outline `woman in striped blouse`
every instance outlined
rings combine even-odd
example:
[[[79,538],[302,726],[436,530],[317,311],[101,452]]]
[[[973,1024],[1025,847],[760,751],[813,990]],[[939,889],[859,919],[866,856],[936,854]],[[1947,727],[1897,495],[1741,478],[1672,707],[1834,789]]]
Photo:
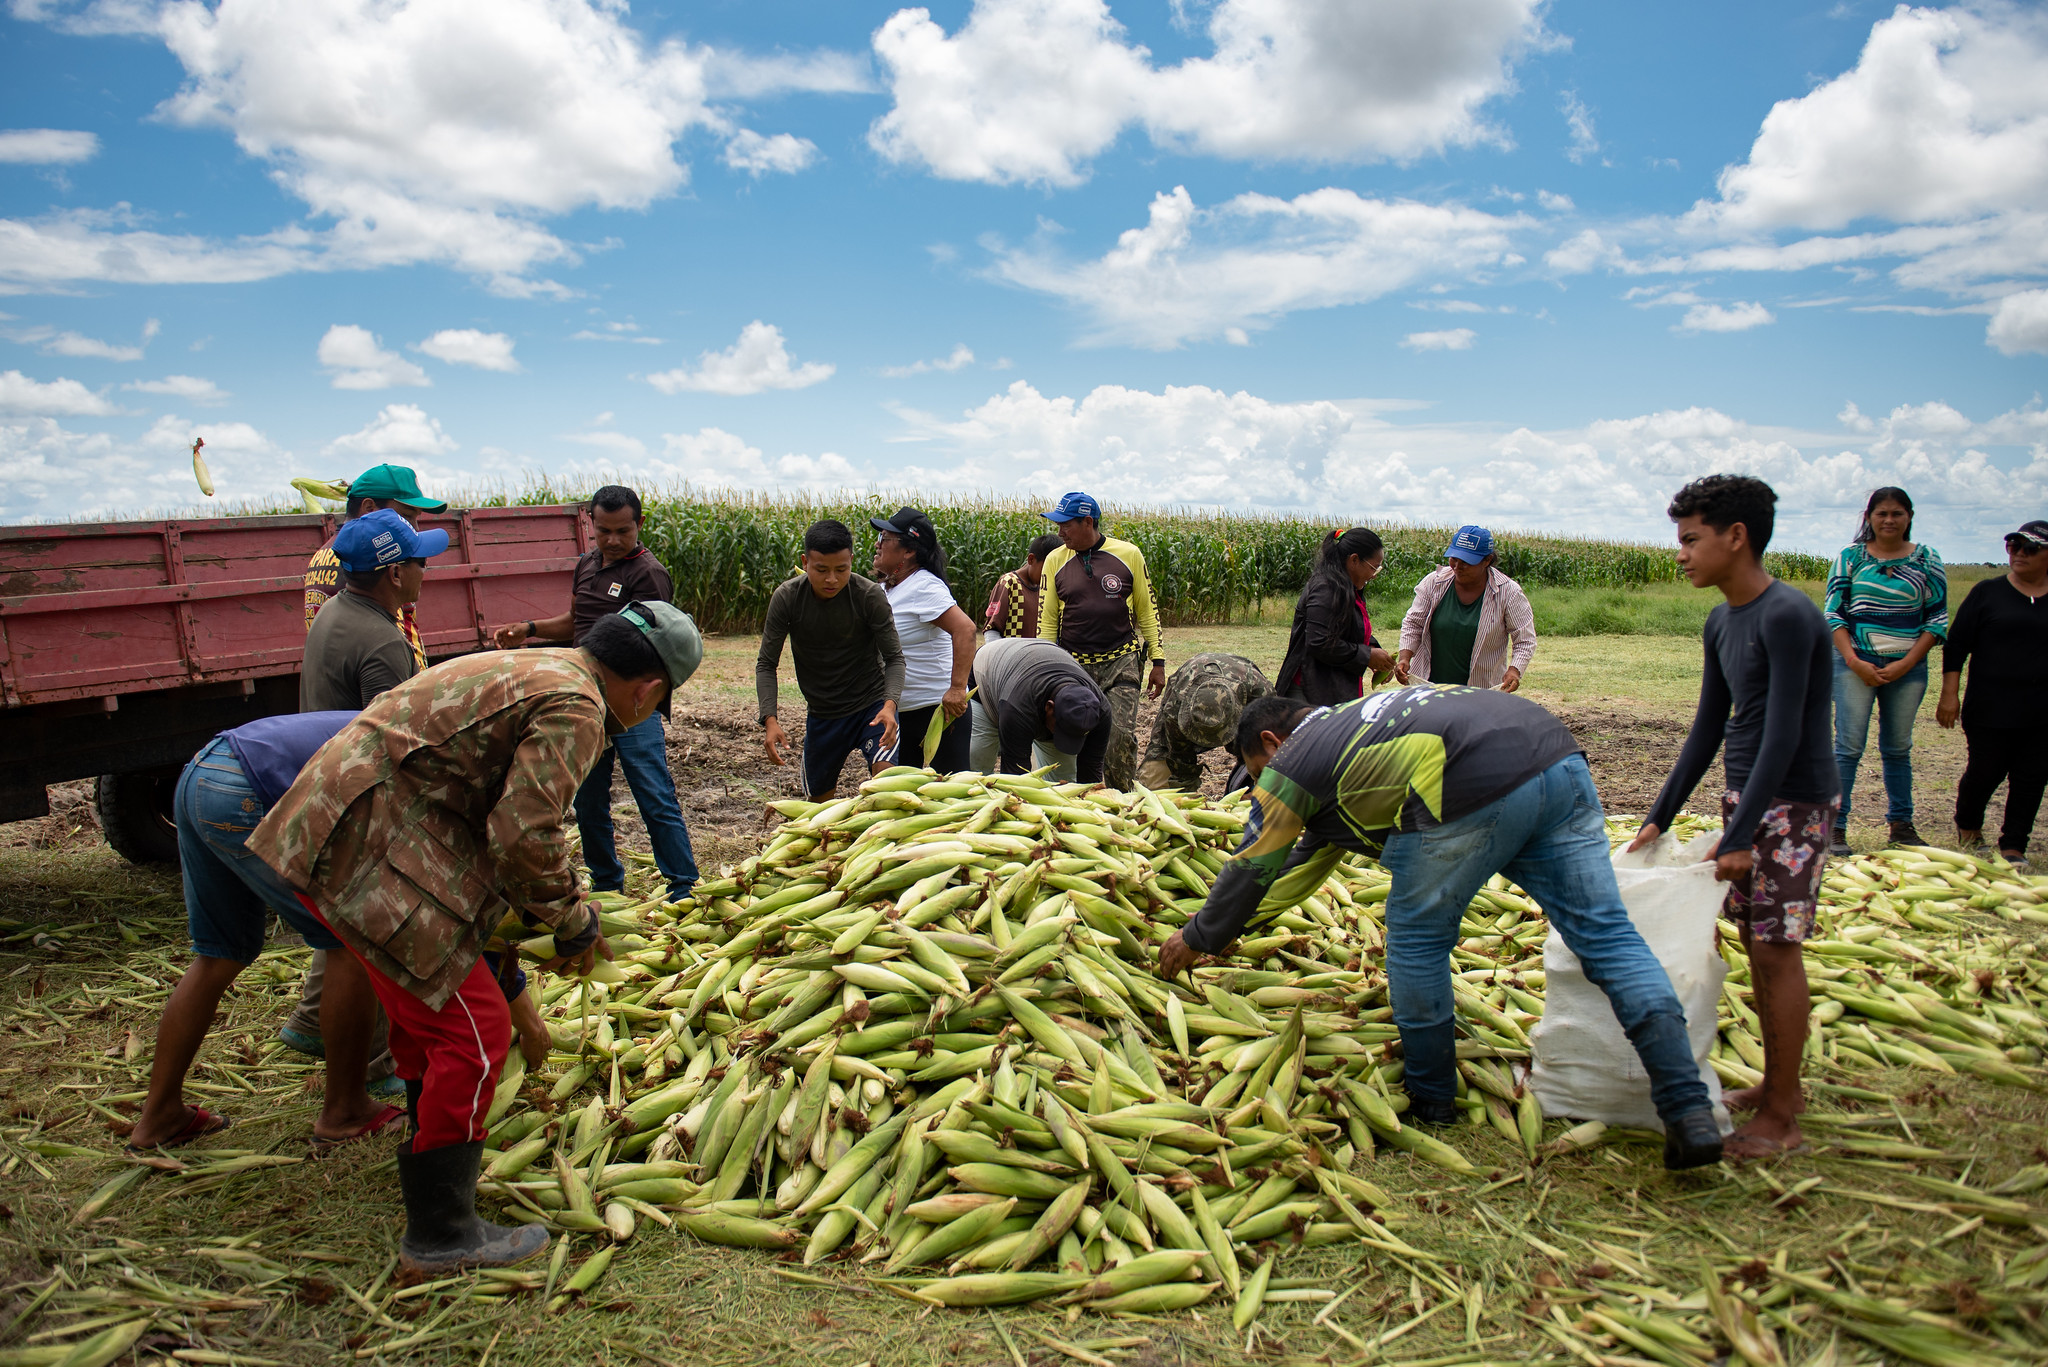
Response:
[[[1865,750],[1873,708],[1879,713],[1879,749],[1886,792],[1890,844],[1923,844],[1913,824],[1911,751],[1915,718],[1928,685],[1927,654],[1947,636],[1947,580],[1940,556],[1932,548],[1910,542],[1913,506],[1905,490],[1886,486],[1871,493],[1855,541],[1837,556],[1826,586],[1825,612],[1838,654],[1834,675],[1835,747],[1842,792],[1832,852],[1840,857],[1849,854],[1846,829],[1854,782]]]

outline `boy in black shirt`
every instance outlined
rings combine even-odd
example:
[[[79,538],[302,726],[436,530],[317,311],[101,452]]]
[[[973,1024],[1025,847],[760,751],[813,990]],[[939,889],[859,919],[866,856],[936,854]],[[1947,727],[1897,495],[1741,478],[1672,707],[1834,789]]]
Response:
[[[1763,1035],[1765,1066],[1762,1084],[1726,1094],[1728,1108],[1756,1113],[1725,1142],[1729,1158],[1755,1158],[1796,1148],[1803,1142],[1797,1118],[1804,1108],[1798,1071],[1808,1030],[1809,998],[1800,946],[1811,932],[1841,781],[1830,750],[1831,644],[1824,617],[1807,596],[1771,576],[1761,563],[1774,524],[1775,491],[1755,477],[1713,474],[1681,488],[1667,510],[1677,524],[1680,566],[1694,586],[1719,588],[1725,596],[1706,623],[1704,677],[1693,729],[1632,850],[1648,845],[1669,825],[1725,742],[1724,834],[1717,850],[1717,879],[1731,883],[1724,914],[1737,921],[1752,970],[1752,988]]]

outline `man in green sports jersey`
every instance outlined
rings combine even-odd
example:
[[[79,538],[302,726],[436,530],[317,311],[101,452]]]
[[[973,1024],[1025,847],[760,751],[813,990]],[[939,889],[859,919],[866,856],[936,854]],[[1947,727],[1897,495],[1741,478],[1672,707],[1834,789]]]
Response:
[[[1665,972],[1630,921],[1613,876],[1603,810],[1580,748],[1562,723],[1534,703],[1495,690],[1418,686],[1373,694],[1332,710],[1273,695],[1247,704],[1237,728],[1237,752],[1257,780],[1243,841],[1216,881],[1201,911],[1162,947],[1159,971],[1169,978],[1192,966],[1198,955],[1223,953],[1253,921],[1261,900],[1281,874],[1328,847],[1377,857],[1394,877],[1385,908],[1386,962],[1394,1019],[1401,1032],[1410,1119],[1436,1125],[1456,1119],[1456,1033],[1449,956],[1469,900],[1493,873],[1503,873],[1531,893],[1607,997],[1650,1077],[1653,1102],[1665,1127],[1665,1166],[1676,1169],[1710,1165],[1721,1157],[1721,1134],[1690,1046],[1683,1010]]]

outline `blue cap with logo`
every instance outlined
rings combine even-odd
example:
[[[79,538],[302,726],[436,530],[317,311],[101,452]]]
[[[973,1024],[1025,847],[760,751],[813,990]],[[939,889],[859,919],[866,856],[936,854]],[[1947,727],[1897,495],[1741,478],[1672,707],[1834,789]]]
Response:
[[[359,573],[370,572],[408,559],[428,559],[448,551],[450,543],[449,533],[443,529],[415,530],[396,510],[380,509],[346,522],[335,536],[331,549],[346,570]]]
[[[1470,564],[1478,564],[1494,553],[1494,543],[1491,533],[1484,527],[1468,524],[1459,528],[1453,537],[1445,555]]]
[[[1101,517],[1100,507],[1096,500],[1086,493],[1077,491],[1064,494],[1054,508],[1042,514],[1047,519],[1061,524],[1081,517],[1100,522]]]

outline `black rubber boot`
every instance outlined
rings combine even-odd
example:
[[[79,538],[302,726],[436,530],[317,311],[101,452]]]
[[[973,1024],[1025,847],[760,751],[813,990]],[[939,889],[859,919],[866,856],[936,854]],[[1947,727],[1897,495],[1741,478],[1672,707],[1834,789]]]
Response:
[[[538,1226],[499,1227],[477,1217],[474,1204],[483,1146],[481,1142],[451,1145],[416,1153],[409,1143],[398,1152],[397,1163],[408,1225],[400,1245],[401,1265],[410,1272],[437,1274],[470,1268],[513,1265],[544,1251],[550,1243],[546,1230]]]
[[[1713,1165],[1721,1160],[1723,1153],[1723,1141],[1712,1107],[1707,1107],[1687,1113],[1667,1122],[1665,1128],[1664,1165],[1668,1170],[1681,1170]]]

